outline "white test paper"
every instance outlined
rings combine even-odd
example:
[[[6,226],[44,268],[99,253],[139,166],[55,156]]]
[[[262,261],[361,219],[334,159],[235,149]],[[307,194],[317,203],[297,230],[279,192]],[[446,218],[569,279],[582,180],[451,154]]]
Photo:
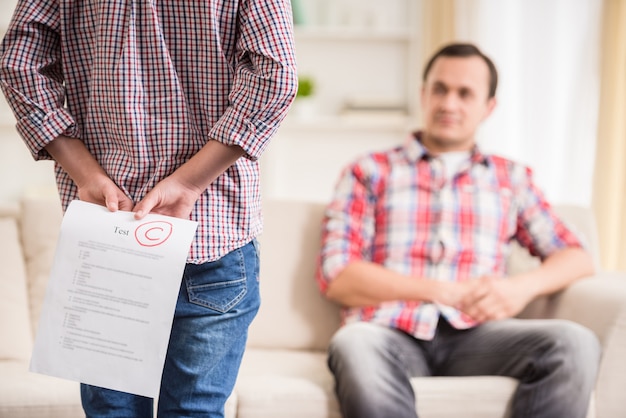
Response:
[[[139,221],[135,220],[132,213],[123,211],[110,212],[104,207],[79,201],[72,201],[63,218],[54,261],[43,305],[30,366],[30,371],[153,398],[158,395],[174,312],[186,260],[197,226],[197,222],[152,214]]]

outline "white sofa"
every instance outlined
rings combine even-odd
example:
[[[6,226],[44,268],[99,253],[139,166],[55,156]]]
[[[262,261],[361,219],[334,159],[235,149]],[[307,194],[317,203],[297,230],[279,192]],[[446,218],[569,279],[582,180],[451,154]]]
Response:
[[[325,347],[338,325],[338,308],[321,297],[313,280],[314,265],[319,243],[319,229],[323,205],[303,202],[269,201],[264,203],[265,231],[261,239],[261,276],[262,308],[250,331],[249,342],[234,392],[227,405],[227,417],[248,418],[341,418],[333,392],[332,377],[327,369]],[[11,205],[0,208],[0,392],[0,418],[64,418],[83,417],[77,383],[30,373],[27,369],[32,346],[32,339],[55,246],[61,215],[57,199],[26,198],[18,205]],[[561,294],[535,303],[524,312],[525,317],[560,317],[574,320],[594,329],[602,343],[604,351],[599,377],[588,417],[609,418],[626,417],[626,404],[621,400],[626,386],[626,362],[622,360],[626,349],[626,275],[613,273],[582,280]],[[512,379],[497,377],[445,378],[414,378],[420,417],[507,417],[510,399],[517,383]],[[590,213],[580,208],[560,207],[561,214],[586,236],[597,256],[597,245]],[[511,269],[527,268],[532,261],[519,252],[511,261]]]

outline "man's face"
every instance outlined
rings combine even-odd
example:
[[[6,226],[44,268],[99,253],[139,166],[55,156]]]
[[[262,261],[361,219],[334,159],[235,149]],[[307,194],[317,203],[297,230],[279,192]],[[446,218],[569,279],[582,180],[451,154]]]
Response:
[[[443,56],[436,59],[428,74],[421,93],[421,100],[424,117],[424,126],[423,143],[432,152],[439,152],[468,150],[473,147],[476,130],[482,121],[487,118],[495,106],[495,98],[489,98],[489,70],[487,64],[479,56],[463,57],[447,57]]]

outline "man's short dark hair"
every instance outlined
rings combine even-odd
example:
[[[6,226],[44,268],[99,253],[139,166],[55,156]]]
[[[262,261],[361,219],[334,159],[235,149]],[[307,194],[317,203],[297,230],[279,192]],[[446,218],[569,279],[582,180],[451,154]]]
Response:
[[[472,44],[464,43],[453,43],[443,47],[433,55],[424,68],[423,77],[424,83],[436,59],[440,57],[466,57],[477,56],[484,60],[488,67],[490,76],[489,85],[489,98],[495,97],[498,79],[497,71],[495,66],[491,59],[481,52],[479,48]]]

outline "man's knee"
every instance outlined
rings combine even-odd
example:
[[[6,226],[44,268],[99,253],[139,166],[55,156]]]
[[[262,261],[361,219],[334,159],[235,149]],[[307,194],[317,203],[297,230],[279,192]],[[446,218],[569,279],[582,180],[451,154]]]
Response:
[[[578,374],[583,375],[580,377],[595,378],[601,353],[601,348],[597,337],[591,330],[579,324],[570,321],[562,320],[556,320],[551,322],[545,331],[545,335],[549,342],[549,348],[545,354],[548,355],[551,362],[560,364],[565,370],[569,374],[573,377]]]
[[[412,349],[410,338],[393,329],[369,323],[355,323],[344,326],[333,336],[329,348],[329,366],[335,377],[337,393],[343,415],[347,417],[415,417],[415,399],[406,370],[405,357],[399,353],[404,345],[406,350]]]
[[[356,346],[363,346],[363,344],[370,346],[380,345],[381,341],[385,339],[384,335],[391,331],[384,327],[370,323],[364,322],[356,322],[344,326],[339,329],[332,338],[330,342],[330,347],[342,350],[349,350]]]
[[[393,332],[385,327],[363,322],[358,322],[344,326],[337,331],[330,341],[328,352],[329,356],[329,364],[332,368],[339,363],[353,363],[357,365],[365,366],[375,361],[385,350],[387,343],[386,333]]]
[[[562,320],[556,320],[553,327],[554,339],[557,346],[565,352],[570,352],[574,355],[582,354],[584,355],[593,356],[597,359],[600,353],[600,345],[597,337],[592,331],[585,327],[572,321]]]

